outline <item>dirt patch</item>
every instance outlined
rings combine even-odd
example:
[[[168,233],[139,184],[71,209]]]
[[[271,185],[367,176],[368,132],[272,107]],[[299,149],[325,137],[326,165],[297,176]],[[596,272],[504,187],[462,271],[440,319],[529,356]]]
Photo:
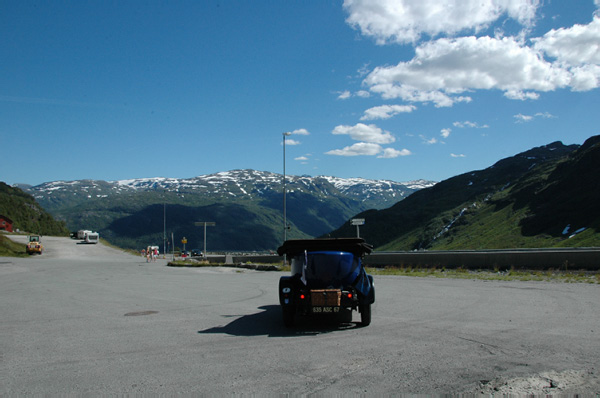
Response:
[[[589,370],[569,370],[561,372],[550,371],[527,377],[508,378],[500,377],[490,381],[483,380],[479,384],[474,393],[486,394],[521,395],[536,396],[561,395],[596,395],[600,394],[600,379],[595,369]]]

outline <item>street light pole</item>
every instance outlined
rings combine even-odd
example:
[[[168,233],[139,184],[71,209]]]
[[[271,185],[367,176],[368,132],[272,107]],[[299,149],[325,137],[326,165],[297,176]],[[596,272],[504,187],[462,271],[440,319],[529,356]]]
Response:
[[[284,226],[283,233],[283,242],[287,241],[287,230],[286,207],[286,151],[286,137],[292,134],[289,132],[284,132],[283,135],[283,228]],[[284,266],[286,262],[286,256],[284,253]]]

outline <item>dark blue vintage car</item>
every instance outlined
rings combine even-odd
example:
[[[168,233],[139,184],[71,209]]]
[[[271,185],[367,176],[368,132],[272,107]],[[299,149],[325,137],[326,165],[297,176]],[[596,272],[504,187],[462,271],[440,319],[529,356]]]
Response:
[[[334,314],[349,310],[359,310],[362,326],[371,324],[371,306],[375,300],[375,290],[372,276],[367,274],[362,264],[362,260],[365,254],[371,253],[372,247],[359,238],[288,240],[277,250],[279,255],[286,255],[291,264],[291,276],[280,277],[279,296],[285,326],[293,327],[296,315],[317,315]]]

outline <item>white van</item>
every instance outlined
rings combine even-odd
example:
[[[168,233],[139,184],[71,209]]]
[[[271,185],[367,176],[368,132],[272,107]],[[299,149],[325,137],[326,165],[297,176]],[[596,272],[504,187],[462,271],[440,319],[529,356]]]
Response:
[[[95,244],[99,242],[99,234],[96,232],[90,232],[86,234],[85,238],[85,242]]]

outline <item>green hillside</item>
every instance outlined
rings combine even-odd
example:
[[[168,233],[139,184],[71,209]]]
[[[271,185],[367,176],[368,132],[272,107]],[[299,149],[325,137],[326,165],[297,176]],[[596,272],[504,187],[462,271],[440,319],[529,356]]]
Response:
[[[361,229],[361,236],[380,250],[448,250],[550,247],[583,247],[600,246],[600,185],[597,177],[600,173],[600,137],[592,137],[581,146],[565,146],[561,143],[552,143],[500,161],[488,169],[463,174],[441,182],[431,188],[419,191],[389,209],[361,213],[355,218],[365,218],[366,223]],[[356,232],[349,224],[333,232],[330,236],[350,236]]]
[[[185,236],[188,241],[186,248],[190,249],[194,248],[203,249],[204,233],[204,228],[194,225],[197,221],[215,222],[216,226],[207,228],[207,246],[210,251],[227,250],[244,250],[248,251],[273,249],[273,242],[281,242],[283,232],[282,228],[283,222],[280,212],[246,204],[216,203],[204,206],[170,205],[166,206],[158,204],[148,206],[136,212],[126,216],[117,218],[102,229],[103,237],[112,242],[118,242],[121,247],[140,248],[152,243],[163,247],[164,221],[164,210],[167,214],[167,239],[171,240],[171,233],[175,238],[175,246],[181,247],[180,239]],[[299,234],[296,228],[296,234],[292,233],[290,235],[297,238],[308,238],[306,234]]]
[[[176,246],[184,235],[189,241],[187,248],[202,248],[205,230],[194,225],[196,221],[216,222],[216,227],[209,228],[207,245],[212,250],[234,250],[259,251],[276,249],[283,239],[282,195],[275,193],[270,197],[254,200],[224,200],[204,199],[200,196],[183,195],[167,192],[161,196],[151,192],[137,192],[132,194],[111,196],[109,201],[105,198],[93,198],[73,207],[56,208],[52,213],[58,218],[64,220],[74,229],[85,228],[100,232],[101,236],[110,242],[124,248],[136,249],[155,244],[162,248],[166,214],[166,227],[168,240],[173,233]],[[310,195],[299,192],[290,192],[287,197],[288,221],[290,229],[287,237],[301,239],[319,235],[338,226],[353,213],[353,207],[334,197],[320,201]]]
[[[44,235],[64,236],[68,236],[68,230],[64,222],[57,221],[37,203],[33,197],[20,189],[12,187],[0,181],[0,214],[10,218],[13,222],[13,228],[25,232]]]

